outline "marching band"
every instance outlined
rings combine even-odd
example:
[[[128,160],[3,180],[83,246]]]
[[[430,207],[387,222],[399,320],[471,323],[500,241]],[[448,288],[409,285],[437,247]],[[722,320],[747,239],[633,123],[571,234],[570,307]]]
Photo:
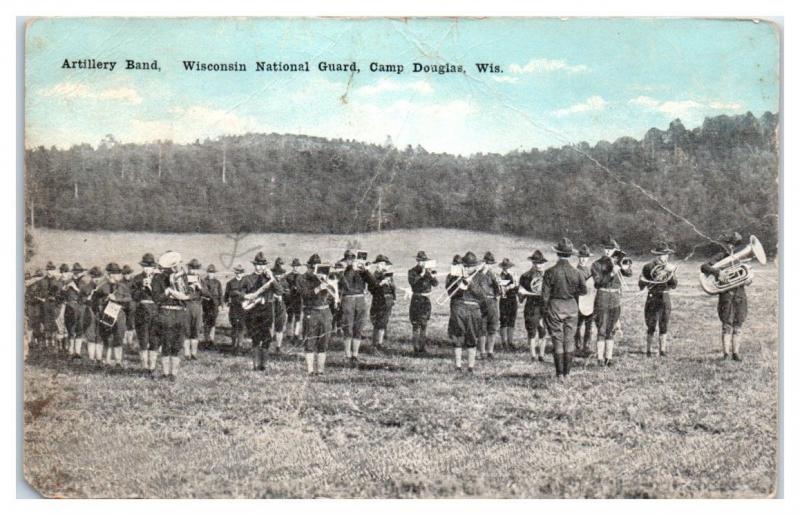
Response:
[[[262,251],[252,259],[253,272],[246,276],[240,264],[233,268],[234,276],[223,286],[212,263],[201,278],[201,263],[192,258],[185,269],[180,253],[168,250],[156,260],[152,253],[143,254],[138,274],[113,262],[105,266],[105,276],[97,266],[85,270],[79,263],[57,267],[48,261],[45,273],[26,274],[26,334],[34,348],[59,348],[73,360],[83,359],[83,342],[90,362],[116,370],[123,368],[123,344],[133,344],[126,332],[135,334],[143,372],[155,379],[159,354],[165,379],[176,380],[182,351],[185,360],[197,360],[200,338],[215,346],[216,321],[221,307],[228,306],[231,348],[236,352],[244,347],[245,335],[249,338],[254,370],[263,372],[272,341],[275,353],[280,353],[285,332],[291,344],[303,344],[308,375],[324,374],[327,350],[338,329],[342,332],[345,358],[356,370],[367,318],[372,324],[371,347],[381,352],[397,295],[391,260],[381,253],[370,263],[367,252],[346,250],[340,263],[323,263],[318,253],[311,256],[301,272],[301,260],[293,257],[288,274],[280,257],[271,264]],[[500,334],[500,350],[515,350],[513,333],[520,303],[532,361],[543,362],[550,342],[558,380],[568,377],[575,352],[587,353],[596,328],[596,358],[599,366],[611,366],[626,277],[632,276],[632,261],[611,236],[602,241],[603,255],[589,266],[590,249],[586,244],[577,248],[565,237],[552,248],[559,259],[551,266],[538,248],[530,256],[531,268],[519,277],[512,273],[513,263],[505,257],[495,271],[496,257],[488,251],[480,261],[472,250],[455,256],[436,304],[449,303],[448,338],[453,345],[456,371],[462,371],[463,348],[467,348],[467,371],[473,373],[477,359],[494,359],[496,334]],[[717,296],[724,359],[741,360],[740,332],[747,315],[746,287],[754,280],[748,261],[766,262],[765,252],[755,235],[743,246],[741,234],[732,231],[718,238],[725,248],[700,267],[700,285],[706,293]],[[668,259],[675,252],[662,240],[650,251],[654,258],[642,266],[637,288],[645,294],[646,357],[650,357],[657,342],[659,357],[667,357],[671,307],[670,291],[677,289],[676,265]],[[417,264],[408,271],[413,353],[426,354],[427,328],[432,309],[430,296],[438,284],[436,264],[422,249],[415,256]],[[577,253],[577,266],[569,261]]]

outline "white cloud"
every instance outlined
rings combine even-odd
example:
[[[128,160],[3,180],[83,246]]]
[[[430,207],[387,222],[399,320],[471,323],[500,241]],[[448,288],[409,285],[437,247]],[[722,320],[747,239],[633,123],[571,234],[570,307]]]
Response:
[[[673,100],[663,101],[647,96],[639,96],[629,100],[630,104],[649,110],[659,112],[671,118],[679,118],[690,121],[694,121],[705,112],[712,111],[736,111],[742,109],[742,105],[734,102],[728,103],[719,101],[701,102],[693,100]]]
[[[505,75],[503,76],[494,76],[491,78],[497,82],[506,83],[517,83],[520,79],[517,77]]]
[[[171,140],[177,143],[184,143],[193,141],[197,139],[214,138],[221,135],[243,134],[249,132],[269,131],[253,118],[240,116],[232,112],[200,105],[195,105],[187,108],[174,107],[168,110],[169,115],[168,119],[154,120],[131,120],[129,133],[121,135],[120,140],[128,142],[148,142],[158,140]]]
[[[560,71],[574,73],[586,72],[589,68],[584,64],[570,65],[565,60],[543,59],[532,59],[526,65],[510,64],[508,69],[511,73],[518,74],[522,74],[543,73]]]
[[[130,87],[110,88],[99,90],[95,90],[87,85],[73,82],[61,82],[40,90],[39,89],[38,94],[43,97],[47,97],[70,100],[79,99],[101,100],[108,101],[121,101],[130,104],[136,105],[142,103],[142,98],[135,89]]]
[[[560,117],[567,116],[572,114],[604,110],[608,103],[606,100],[599,96],[595,95],[588,98],[583,102],[572,105],[566,108],[559,109],[553,112],[555,115]]]
[[[422,80],[407,82],[401,82],[386,78],[382,78],[377,83],[363,86],[357,89],[355,93],[368,96],[379,94],[385,92],[401,92],[405,91],[428,94],[433,92],[433,87],[429,82]]]

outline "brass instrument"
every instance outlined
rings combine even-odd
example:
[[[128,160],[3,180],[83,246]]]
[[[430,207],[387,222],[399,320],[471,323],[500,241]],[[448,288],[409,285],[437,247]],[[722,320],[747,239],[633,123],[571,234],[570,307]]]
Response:
[[[270,279],[256,290],[250,294],[251,298],[245,298],[242,302],[241,306],[244,311],[248,311],[257,305],[265,302],[263,295],[276,279],[274,275],[268,270],[263,273]]]
[[[444,292],[436,300],[437,305],[442,305],[447,301],[448,301],[461,289],[463,285],[469,285],[479,272],[481,272],[484,268],[484,264],[480,264],[473,272],[468,275],[464,275],[465,272],[462,268],[462,274],[460,278],[452,283],[449,288],[446,288]]]
[[[766,264],[766,255],[760,242],[755,236],[751,235],[748,245],[738,252],[732,254],[712,265],[713,269],[720,271],[718,279],[712,274],[707,275],[701,272],[699,278],[701,288],[709,295],[719,294],[742,286],[746,286],[752,283],[753,275],[751,268],[744,263],[755,258],[761,265]]]
[[[664,284],[672,280],[678,268],[677,264],[667,263],[659,263],[653,267],[650,273],[650,277],[648,278],[643,275],[640,278],[641,281],[652,286],[657,285]]]
[[[627,257],[627,253],[620,249],[616,249],[611,256],[611,257],[620,268],[628,269],[632,266],[633,262],[631,258]]]
[[[170,287],[172,290],[185,297],[188,296],[188,290],[187,273],[185,269],[182,267],[170,274]],[[183,298],[178,300],[184,300]]]

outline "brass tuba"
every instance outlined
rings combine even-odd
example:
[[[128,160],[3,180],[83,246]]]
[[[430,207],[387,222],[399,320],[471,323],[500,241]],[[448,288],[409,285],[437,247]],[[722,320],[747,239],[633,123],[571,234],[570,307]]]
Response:
[[[708,294],[712,295],[719,294],[743,286],[749,285],[753,279],[752,269],[744,262],[756,259],[761,265],[766,264],[766,256],[762,246],[758,239],[751,235],[749,244],[738,252],[732,254],[712,265],[713,269],[720,270],[719,277],[715,279],[714,275],[707,275],[701,272],[699,278],[702,289]]]

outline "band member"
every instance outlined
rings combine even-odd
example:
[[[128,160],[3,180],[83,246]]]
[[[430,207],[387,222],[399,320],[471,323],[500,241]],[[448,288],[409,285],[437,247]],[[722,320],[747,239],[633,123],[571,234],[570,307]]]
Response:
[[[569,258],[574,252],[572,242],[567,238],[562,238],[558,244],[552,248],[557,252],[558,260],[554,266],[545,271],[542,283],[542,298],[546,308],[546,314],[545,321],[552,340],[556,376],[561,379],[565,378],[569,373],[575,349],[574,333],[578,316],[577,297],[587,293],[584,276],[570,264]]]
[[[135,335],[135,319],[136,305],[135,301],[131,301],[126,307],[126,321],[127,325],[124,338],[124,342],[126,346],[132,346]],[[122,268],[122,281],[126,283],[131,290],[131,283],[134,276],[134,271],[129,265],[125,264]]]
[[[335,294],[330,297],[329,302],[329,306],[332,313],[332,317],[333,335],[339,335],[343,334],[342,321],[343,310],[342,305],[338,282],[345,267],[343,263],[340,261],[335,263],[331,275],[328,277],[335,283]]]
[[[251,307],[246,309],[245,320],[248,332],[252,340],[254,370],[262,371],[266,370],[265,363],[265,357],[269,347],[273,322],[273,309],[274,295],[283,295],[283,289],[268,267],[268,261],[262,252],[258,252],[252,262],[255,271],[246,277],[243,288],[244,294],[244,301],[251,303]]]
[[[546,348],[545,329],[544,325],[545,305],[542,296],[542,284],[544,273],[544,264],[548,261],[539,250],[535,250],[532,255],[528,258],[531,262],[531,268],[520,277],[518,289],[520,298],[524,300],[523,316],[532,360],[543,362]]]
[[[575,332],[575,349],[584,352],[589,352],[594,323],[593,322],[593,313],[585,314],[579,311],[577,325]],[[583,276],[586,282],[591,278],[591,267],[588,260],[593,256],[587,244],[583,244],[579,249],[578,254],[578,264],[576,268]],[[580,332],[583,328],[583,333]],[[587,283],[587,290],[589,288]]]
[[[408,279],[412,292],[409,310],[409,316],[412,327],[412,340],[414,352],[426,353],[426,332],[431,313],[430,293],[432,288],[438,285],[438,280],[436,276],[436,270],[426,265],[430,260],[424,251],[420,250],[416,256],[417,265],[408,271]]]
[[[210,345],[214,345],[216,325],[220,305],[222,304],[222,287],[221,283],[216,277],[216,268],[214,264],[210,264],[207,268],[206,275],[202,280],[202,285],[206,292],[202,299],[202,303],[204,338]]]
[[[511,269],[514,265],[508,258],[504,258],[500,264],[501,271],[499,275],[499,281],[501,289],[501,294],[499,304],[500,328],[500,337],[501,349],[506,350],[515,350],[513,340],[518,308],[518,282],[516,277],[512,274]]]
[[[60,351],[67,352],[68,346],[68,334],[65,319],[67,300],[67,292],[69,285],[74,280],[68,264],[62,263],[59,268],[59,274],[57,278],[58,292],[56,295],[56,306],[57,311],[56,320],[58,346]]]
[[[189,298],[187,291],[186,273],[182,268],[182,258],[178,252],[168,251],[159,257],[158,262],[161,272],[153,275],[151,282],[152,297],[158,307],[157,332],[161,346],[163,376],[175,382],[180,363],[180,354],[187,324],[186,319],[187,315],[185,305]]]
[[[118,264],[112,262],[106,266],[106,280],[97,287],[93,295],[94,309],[98,322],[99,335],[106,352],[106,365],[113,366],[118,369],[122,368],[123,358],[123,342],[127,325],[125,307],[132,299],[129,287],[122,279],[122,270]],[[116,304],[118,308],[116,312],[116,319],[112,316],[113,310],[109,309],[111,304]]]
[[[373,328],[372,343],[379,350],[382,346],[388,324],[396,298],[396,292],[391,269],[392,264],[388,257],[379,253],[374,262],[375,266],[375,270],[372,275],[373,281],[368,282],[368,287],[372,296],[372,300],[370,310],[370,318]]]
[[[462,351],[460,350],[463,346],[463,340],[464,336],[461,332],[456,319],[456,313],[459,302],[461,302],[463,295],[463,290],[456,286],[464,276],[464,272],[462,258],[458,253],[453,258],[451,265],[450,271],[445,279],[445,287],[449,300],[450,311],[449,315],[447,332],[448,336],[456,350],[456,366],[457,370],[461,370]]]
[[[41,303],[42,321],[45,346],[56,347],[58,338],[59,301],[60,287],[57,267],[49,260],[45,267],[46,275],[38,284],[38,288],[37,297]]]
[[[734,361],[741,361],[740,348],[740,339],[741,328],[747,318],[748,307],[745,284],[718,294],[718,316],[722,324],[722,332],[721,336],[723,351],[723,359],[727,359],[730,355]],[[717,253],[708,261],[701,266],[701,271],[707,275],[712,275],[718,279],[722,271],[712,265],[743,249],[742,242],[742,237],[737,231],[731,231],[720,236],[718,240],[725,245],[725,251]]]
[[[152,286],[153,279],[157,271],[157,265],[153,254],[145,252],[139,264],[142,268],[141,272],[133,277],[131,281],[131,293],[136,306],[134,313],[134,324],[138,342],[140,359],[144,370],[153,378],[157,364],[159,340],[156,330],[159,310],[154,300]]]
[[[451,308],[454,321],[454,333],[462,336],[455,341],[455,364],[457,372],[461,370],[462,356],[462,337],[464,345],[467,349],[467,365],[469,374],[474,371],[476,356],[476,347],[484,331],[483,317],[482,312],[486,310],[483,306],[487,301],[485,288],[478,283],[477,278],[480,272],[478,270],[482,265],[473,252],[467,251],[460,262],[464,273],[457,279],[459,294],[458,301]]]
[[[648,291],[644,309],[645,322],[647,327],[646,356],[651,357],[651,348],[655,341],[655,333],[657,328],[659,333],[658,340],[659,355],[663,357],[667,355],[668,345],[668,333],[671,305],[669,290],[676,288],[678,283],[674,273],[670,273],[667,269],[670,254],[674,253],[665,242],[658,242],[651,253],[656,255],[655,259],[645,264],[642,270],[638,283],[640,291],[647,287]]]
[[[95,314],[93,302],[94,293],[102,280],[103,272],[98,266],[94,266],[88,271],[89,281],[80,286],[84,302],[85,332],[85,336],[87,343],[87,352],[90,362],[94,361],[98,365],[102,365],[104,355],[104,351],[102,341],[99,336],[99,331],[97,318]]]
[[[242,344],[244,338],[245,322],[244,311],[242,308],[242,302],[244,299],[244,268],[238,264],[233,267],[234,277],[226,283],[225,292],[223,296],[223,302],[229,306],[228,316],[231,329],[231,339],[233,350],[236,353]]]
[[[42,332],[42,307],[41,303],[36,297],[38,291],[40,287],[39,284],[44,275],[41,269],[37,269],[32,277],[25,279],[25,311],[26,333],[30,346],[35,347],[41,346],[43,337]]]
[[[484,256],[484,263],[482,268],[477,273],[475,280],[484,289],[484,297],[485,301],[482,305],[482,317],[484,329],[479,341],[479,350],[481,358],[494,359],[494,349],[496,337],[500,325],[499,314],[499,298],[501,295],[501,288],[494,271],[493,267],[496,263],[494,256],[491,252],[486,252]]]
[[[184,357],[188,360],[197,360],[198,349],[199,345],[199,339],[203,332],[203,323],[202,298],[209,295],[201,280],[200,276],[202,265],[196,258],[192,258],[188,264],[188,268],[186,278],[188,289],[187,293],[189,298],[186,304],[186,310],[187,328],[184,343]]]
[[[338,281],[342,308],[342,326],[344,334],[344,349],[345,355],[350,361],[352,367],[357,367],[359,349],[361,342],[361,333],[368,314],[366,305],[365,292],[368,284],[375,282],[365,267],[365,263],[361,261],[356,262],[356,254],[346,249],[343,260],[345,267]]]
[[[275,345],[275,353],[280,353],[287,321],[287,315],[285,299],[286,292],[289,292],[289,285],[286,276],[286,271],[283,267],[284,262],[282,258],[278,257],[275,261],[272,271],[273,275],[282,288],[285,293],[279,295],[277,294],[273,296],[274,301],[273,304],[273,329]]]
[[[615,329],[621,313],[621,298],[622,276],[628,277],[632,276],[631,265],[623,263],[622,255],[616,241],[608,236],[603,242],[604,255],[593,263],[591,269],[596,291],[594,310],[595,321],[598,331],[596,347],[598,364],[608,366],[612,365]]]
[[[72,359],[80,359],[83,340],[85,329],[84,325],[85,321],[83,312],[85,307],[85,297],[80,286],[81,282],[89,282],[89,278],[83,279],[86,270],[78,263],[74,263],[72,267],[72,279],[62,287],[62,294],[65,299],[64,321],[66,329],[69,346],[68,353]]]
[[[324,373],[326,354],[332,330],[332,314],[329,308],[330,298],[335,295],[333,286],[328,277],[315,274],[315,266],[321,264],[320,255],[314,254],[308,259],[306,272],[297,279],[297,287],[302,297],[303,315],[303,329],[302,329],[307,370],[309,375],[320,375]]]
[[[298,258],[293,258],[291,265],[292,269],[286,276],[286,282],[289,286],[284,298],[286,304],[287,320],[287,327],[288,337],[294,342],[299,341],[302,327],[303,316],[302,315],[302,296],[297,285],[297,281],[302,274],[301,268],[302,264]]]

